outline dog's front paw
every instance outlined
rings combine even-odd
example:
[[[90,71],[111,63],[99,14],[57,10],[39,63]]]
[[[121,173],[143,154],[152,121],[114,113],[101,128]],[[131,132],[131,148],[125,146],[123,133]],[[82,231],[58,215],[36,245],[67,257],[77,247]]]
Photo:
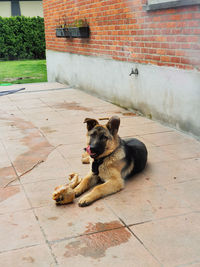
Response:
[[[79,200],[78,204],[80,207],[84,207],[89,205],[93,202],[89,194],[88,194],[84,196]]]

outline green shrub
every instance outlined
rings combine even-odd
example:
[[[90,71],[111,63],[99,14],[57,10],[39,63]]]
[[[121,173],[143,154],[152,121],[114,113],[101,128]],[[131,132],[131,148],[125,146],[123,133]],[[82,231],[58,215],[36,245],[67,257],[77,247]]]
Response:
[[[44,19],[40,17],[33,17],[15,16],[17,17],[4,18],[0,16],[0,58],[5,60],[22,59],[45,59],[45,42],[44,23]]]

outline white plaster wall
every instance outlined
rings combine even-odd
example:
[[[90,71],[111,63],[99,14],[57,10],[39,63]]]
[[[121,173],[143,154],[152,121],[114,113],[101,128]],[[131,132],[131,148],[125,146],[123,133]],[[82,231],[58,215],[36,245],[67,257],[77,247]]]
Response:
[[[11,15],[11,2],[0,2],[0,16],[5,17],[10,17]]]
[[[43,8],[42,1],[20,1],[20,3],[21,15],[26,16],[35,17],[33,16],[38,16],[43,17]]]
[[[200,73],[196,71],[186,71],[174,68],[164,67],[160,67],[152,65],[146,65],[123,62],[110,59],[72,54],[47,50],[47,61],[48,81],[52,82],[57,81],[74,86],[107,99],[116,104],[129,108],[136,109],[146,115],[158,120],[163,121],[170,125],[199,137],[200,137]],[[139,69],[139,76],[129,76],[131,69],[136,67]]]

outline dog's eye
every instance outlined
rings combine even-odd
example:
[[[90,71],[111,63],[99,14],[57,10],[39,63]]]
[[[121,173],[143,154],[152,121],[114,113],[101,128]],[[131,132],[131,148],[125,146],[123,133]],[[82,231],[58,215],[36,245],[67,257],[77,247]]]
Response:
[[[96,133],[93,133],[89,136],[93,138],[96,136]]]
[[[100,138],[102,140],[107,140],[109,138],[105,135],[101,135]]]

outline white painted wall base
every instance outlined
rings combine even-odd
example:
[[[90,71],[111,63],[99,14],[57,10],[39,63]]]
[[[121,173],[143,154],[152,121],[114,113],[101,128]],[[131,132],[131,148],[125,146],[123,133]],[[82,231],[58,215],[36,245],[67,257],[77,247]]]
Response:
[[[196,71],[186,71],[174,68],[164,67],[160,67],[152,65],[135,64],[108,59],[67,53],[48,50],[46,51],[47,61],[48,81],[52,82],[56,81],[69,84],[72,86],[80,88],[86,91],[104,98],[114,103],[124,107],[138,110],[145,115],[164,122],[176,128],[192,134],[200,138],[200,73]],[[131,69],[138,67],[139,75],[137,76],[133,75],[129,76]]]

